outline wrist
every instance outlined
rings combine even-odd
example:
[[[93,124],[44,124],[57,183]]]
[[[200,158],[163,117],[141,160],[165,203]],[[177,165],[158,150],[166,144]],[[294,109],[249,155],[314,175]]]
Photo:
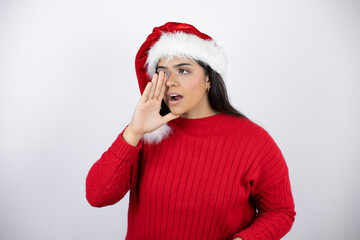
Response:
[[[138,128],[135,127],[134,129],[132,122],[130,122],[130,123],[126,129],[127,131],[133,135],[141,138],[145,133],[141,132]]]
[[[123,139],[129,144],[135,146],[137,146],[139,142],[143,135],[143,134],[138,133],[134,131],[133,130],[130,125],[125,129],[125,130],[122,135]]]

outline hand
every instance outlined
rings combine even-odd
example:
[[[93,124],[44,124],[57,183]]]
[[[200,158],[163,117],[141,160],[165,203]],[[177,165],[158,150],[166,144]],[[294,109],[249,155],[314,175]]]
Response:
[[[161,116],[160,113],[161,103],[164,96],[166,87],[165,84],[167,79],[165,77],[163,71],[160,71],[159,75],[155,73],[152,78],[152,81],[147,84],[143,93],[136,107],[131,121],[129,127],[134,134],[141,136],[146,133],[151,132],[157,129],[169,121],[179,117],[179,115],[175,115],[169,112],[166,116]]]

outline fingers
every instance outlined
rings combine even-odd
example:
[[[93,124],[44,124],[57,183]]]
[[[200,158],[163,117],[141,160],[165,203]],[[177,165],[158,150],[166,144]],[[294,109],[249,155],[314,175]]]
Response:
[[[166,84],[165,84],[167,80],[167,78],[164,74],[163,81],[163,82],[161,86],[160,92],[157,99],[161,102],[164,97],[166,89]]]
[[[152,86],[149,93],[148,98],[149,99],[161,100],[164,94],[164,92],[163,88],[165,88],[165,83],[164,85],[165,79],[164,72],[162,71],[161,70],[159,74],[154,74],[152,80]]]
[[[162,89],[164,85],[163,83],[164,81],[164,72],[162,71],[160,71],[158,79],[156,89],[155,87],[155,91],[154,98],[157,99],[158,99]]]
[[[149,94],[148,99],[153,99],[155,91],[156,85],[158,84],[156,84],[158,76],[159,75],[155,73],[152,78],[152,86]]]
[[[146,86],[140,99],[140,102],[146,102],[146,101],[148,98],[152,85],[153,85],[152,82],[148,82]]]

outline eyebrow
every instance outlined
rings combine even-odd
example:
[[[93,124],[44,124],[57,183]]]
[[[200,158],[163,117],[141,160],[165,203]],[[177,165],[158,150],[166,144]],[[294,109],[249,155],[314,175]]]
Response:
[[[184,66],[192,66],[192,64],[188,63],[181,63],[179,64],[173,65],[173,68]],[[163,66],[157,66],[156,70],[159,69],[169,69],[167,67]]]

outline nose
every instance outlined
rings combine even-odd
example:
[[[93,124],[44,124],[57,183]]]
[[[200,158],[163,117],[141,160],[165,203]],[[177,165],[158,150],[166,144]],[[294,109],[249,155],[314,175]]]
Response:
[[[168,72],[165,75],[167,80],[166,81],[166,86],[176,86],[178,83],[176,76],[173,75]]]

